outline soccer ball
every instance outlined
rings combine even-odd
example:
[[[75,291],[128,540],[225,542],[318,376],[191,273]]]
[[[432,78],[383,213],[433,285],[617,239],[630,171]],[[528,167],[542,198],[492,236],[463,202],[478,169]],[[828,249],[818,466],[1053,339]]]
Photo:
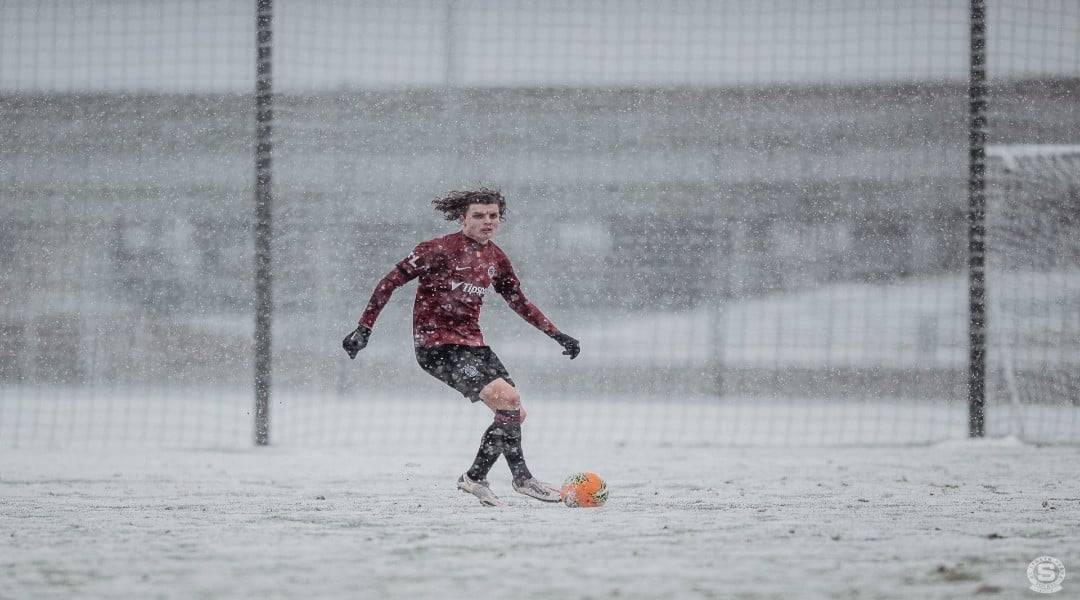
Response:
[[[580,472],[567,477],[560,490],[563,501],[568,507],[598,507],[604,505],[609,495],[605,481],[598,475],[592,472]]]

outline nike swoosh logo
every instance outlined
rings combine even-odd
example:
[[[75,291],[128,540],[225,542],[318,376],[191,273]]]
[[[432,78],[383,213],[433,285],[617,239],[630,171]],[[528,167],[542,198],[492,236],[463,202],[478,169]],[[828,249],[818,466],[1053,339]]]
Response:
[[[472,267],[455,267],[455,271],[460,271],[469,269]]]

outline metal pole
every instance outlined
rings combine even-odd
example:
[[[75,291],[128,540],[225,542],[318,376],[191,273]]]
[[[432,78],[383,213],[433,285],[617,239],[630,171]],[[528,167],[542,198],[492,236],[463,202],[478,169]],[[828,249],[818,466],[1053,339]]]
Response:
[[[272,43],[272,0],[257,0],[256,28],[257,65],[255,99],[256,116],[255,183],[255,310],[254,355],[255,369],[254,377],[255,391],[255,444],[261,446],[269,445],[269,411],[271,387],[272,274],[271,265],[272,207],[271,175],[273,102],[271,69]]]
[[[445,49],[444,82],[445,86],[449,89],[458,84],[458,45],[456,37],[457,29],[456,21],[457,15],[457,4],[456,0],[448,0],[445,5],[446,7],[446,16],[444,32],[445,38]]]
[[[969,266],[969,366],[968,381],[969,437],[983,437],[985,432],[985,384],[987,339],[985,269],[985,181],[987,129],[986,44],[986,15],[985,0],[970,0],[970,72],[969,95],[969,230],[968,234]]]

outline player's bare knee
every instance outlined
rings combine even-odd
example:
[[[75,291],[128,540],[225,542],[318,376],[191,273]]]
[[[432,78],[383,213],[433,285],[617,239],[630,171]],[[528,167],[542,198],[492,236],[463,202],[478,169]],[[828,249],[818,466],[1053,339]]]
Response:
[[[520,395],[515,388],[505,381],[500,379],[490,383],[481,390],[480,396],[483,401],[493,409],[498,410],[519,410],[521,407],[521,400]]]

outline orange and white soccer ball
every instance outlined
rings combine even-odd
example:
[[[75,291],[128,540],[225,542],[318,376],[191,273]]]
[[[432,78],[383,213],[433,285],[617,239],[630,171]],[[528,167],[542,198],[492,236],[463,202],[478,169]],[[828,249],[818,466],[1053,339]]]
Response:
[[[569,476],[564,482],[560,490],[563,501],[568,507],[598,507],[604,505],[608,497],[607,483],[598,475],[592,472],[580,472]]]

